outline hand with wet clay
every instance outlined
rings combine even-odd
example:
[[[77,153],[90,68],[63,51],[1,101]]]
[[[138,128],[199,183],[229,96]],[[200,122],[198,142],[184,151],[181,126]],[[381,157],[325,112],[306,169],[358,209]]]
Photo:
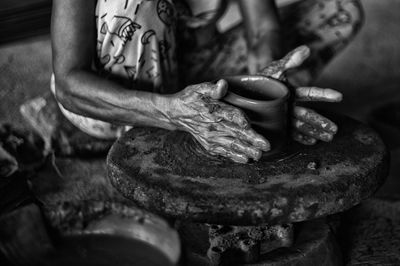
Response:
[[[299,87],[295,89],[295,101],[294,112],[292,121],[293,129],[293,138],[302,144],[311,145],[315,144],[318,139],[327,142],[332,140],[338,129],[337,125],[333,122],[310,109],[296,105],[297,102],[306,101],[339,102],[342,100],[342,95],[340,92],[330,89],[326,89],[315,87]],[[306,46],[300,46],[281,59],[273,62],[259,73],[276,79],[282,80],[286,80],[285,73],[287,70],[295,68],[301,65],[310,55],[310,49]]]
[[[240,109],[219,101],[224,97],[227,92],[227,83],[223,80],[219,80],[216,84],[208,83],[203,83],[189,86],[171,97],[170,108],[167,114],[169,120],[177,129],[190,132],[206,151],[212,154],[227,157],[238,163],[246,163],[250,159],[258,160],[261,156],[263,151],[267,151],[271,148],[269,142],[263,137],[250,128],[250,124],[244,114]]]

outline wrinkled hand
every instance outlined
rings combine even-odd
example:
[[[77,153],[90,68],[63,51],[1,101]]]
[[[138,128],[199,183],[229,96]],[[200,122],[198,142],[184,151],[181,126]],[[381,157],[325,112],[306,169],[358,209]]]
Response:
[[[307,108],[295,105],[292,122],[293,128],[293,138],[297,141],[304,144],[309,145],[315,144],[317,140],[320,140],[328,142],[332,140],[338,129],[337,125],[335,123],[312,110]],[[259,73],[276,79],[282,80],[286,80],[285,73],[287,70],[295,68],[301,65],[310,55],[310,49],[306,46],[300,46],[286,55],[280,60],[274,61]],[[301,101],[312,101],[335,102],[340,102],[342,99],[342,95],[340,92],[330,89],[326,89],[315,87],[299,87],[295,89],[295,103]]]
[[[177,93],[172,97],[171,108],[168,115],[171,122],[179,129],[191,133],[202,146],[211,154],[227,157],[238,163],[246,163],[251,158],[257,161],[261,156],[263,151],[267,151],[271,148],[269,142],[263,137],[250,128],[250,125],[243,112],[237,108],[219,101],[227,93],[227,82],[221,79],[217,84],[207,83],[203,83],[186,87],[183,91]]]

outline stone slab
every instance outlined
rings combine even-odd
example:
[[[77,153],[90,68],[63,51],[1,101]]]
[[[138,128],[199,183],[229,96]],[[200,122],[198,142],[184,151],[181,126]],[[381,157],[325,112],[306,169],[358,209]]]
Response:
[[[379,136],[365,124],[343,116],[337,116],[332,119],[338,123],[340,130],[332,143],[322,143],[312,146],[291,145],[286,155],[275,159],[263,158],[258,162],[247,164],[237,164],[227,160],[205,155],[189,134],[181,132],[175,132],[154,128],[136,128],[129,131],[114,144],[109,153],[107,160],[108,175],[113,185],[125,196],[148,210],[156,212],[164,216],[190,220],[194,222],[239,225],[255,225],[265,223],[273,224],[298,222],[328,215],[346,210],[372,195],[384,181],[388,170],[388,152]]]

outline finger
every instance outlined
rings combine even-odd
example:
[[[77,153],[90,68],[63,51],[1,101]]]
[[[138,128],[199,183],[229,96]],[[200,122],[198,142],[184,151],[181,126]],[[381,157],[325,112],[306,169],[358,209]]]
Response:
[[[296,99],[302,101],[315,101],[334,102],[339,102],[342,100],[343,96],[341,93],[335,90],[331,89],[326,89],[315,87],[298,87],[300,88],[296,88],[295,92],[296,96]]]
[[[243,154],[250,158],[252,158],[257,161],[258,160],[261,158],[262,152],[258,149],[242,142],[242,141],[236,139],[236,140],[231,141],[230,146],[230,148],[234,151],[239,152],[237,153]]]
[[[221,145],[221,141],[222,143],[227,143],[232,141],[232,139],[230,138],[225,140],[221,140],[221,138],[217,138],[210,142],[209,139],[202,139],[204,138],[198,136],[194,136],[201,145],[209,154],[217,156],[222,156],[230,159],[238,163],[246,163],[248,162],[248,158],[246,155],[228,148],[224,146]],[[216,142],[217,139],[220,142]]]
[[[327,142],[330,142],[333,138],[333,134],[329,132],[323,131],[311,125],[297,119],[293,119],[293,124],[294,128],[305,135]]]
[[[305,145],[314,145],[317,141],[317,139],[311,137],[303,134],[297,131],[294,131],[292,134],[292,138],[296,141]]]
[[[259,160],[261,158],[262,152],[258,149],[238,139],[233,139],[230,137],[222,137],[218,138],[214,138],[213,143],[218,143],[218,146],[223,146],[228,153],[243,155],[247,158],[251,158],[255,160]]]
[[[315,127],[320,129],[320,130],[329,132],[333,134],[336,134],[338,129],[337,125],[335,123],[321,115],[312,110],[304,107],[296,106],[294,108],[294,115],[297,119],[302,121]]]
[[[232,135],[232,137],[237,137],[241,140],[247,142],[251,144],[255,147],[261,150],[265,151],[269,151],[271,148],[271,146],[268,140],[267,140],[261,135],[257,133],[252,129],[251,128],[247,129],[243,129],[238,127],[231,123],[222,121],[224,122],[220,122],[221,125],[229,129],[229,133],[230,131]]]
[[[209,149],[209,152],[214,155],[218,155],[229,158],[230,159],[235,162],[244,164],[248,162],[248,157],[245,155],[238,152],[230,151],[224,147],[218,146],[217,146]]]
[[[227,93],[228,85],[226,81],[222,79],[215,84],[208,82],[206,82],[194,85],[191,85],[191,87],[194,87],[197,92],[198,93],[204,96],[209,97],[216,100],[223,98],[226,94]]]
[[[300,66],[310,55],[310,50],[308,46],[304,45],[303,45],[301,46],[300,46],[288,53],[285,57],[281,59],[284,71]]]
[[[216,89],[212,91],[210,95],[211,97],[212,98],[216,100],[222,99],[226,94],[228,89],[228,84],[225,80],[221,79],[216,84]]]
[[[227,92],[228,86],[227,82],[225,80],[221,79],[215,84],[213,84],[213,88],[210,91],[209,96],[214,99],[217,100],[221,99],[225,96]]]
[[[243,129],[247,129],[251,126],[243,111],[235,107],[231,106],[227,104],[222,104],[221,102],[221,108],[217,110],[216,109],[215,115],[225,120],[226,121],[231,122],[237,125],[241,128]]]
[[[264,75],[275,78],[276,79],[283,79],[285,71],[299,66],[309,57],[310,53],[310,49],[306,46],[305,45],[297,48],[290,52],[284,57],[281,59],[277,61],[272,62],[268,67],[261,71],[261,74]]]

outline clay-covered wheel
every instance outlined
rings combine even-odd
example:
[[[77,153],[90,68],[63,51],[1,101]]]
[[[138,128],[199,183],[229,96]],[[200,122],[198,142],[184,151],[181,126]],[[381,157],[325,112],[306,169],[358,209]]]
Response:
[[[114,187],[126,197],[148,210],[170,217],[198,222],[234,225],[255,225],[265,223],[274,224],[292,223],[321,217],[346,210],[372,195],[384,181],[388,170],[388,153],[380,137],[368,126],[355,120],[341,116],[331,117],[339,126],[339,132],[331,143],[319,143],[313,146],[290,145],[287,154],[273,160],[263,158],[258,162],[247,164],[240,164],[206,155],[199,147],[191,136],[185,132],[170,131],[154,128],[135,128],[129,131],[114,143],[108,155],[107,162],[108,175]]]

